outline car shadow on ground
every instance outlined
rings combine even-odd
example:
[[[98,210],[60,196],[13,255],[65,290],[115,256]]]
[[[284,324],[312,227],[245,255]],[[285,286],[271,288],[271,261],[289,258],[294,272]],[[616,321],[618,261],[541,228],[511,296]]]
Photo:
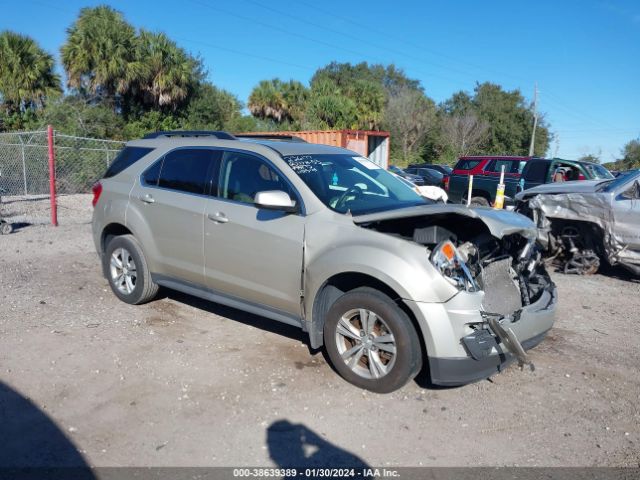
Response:
[[[173,290],[162,288],[157,298],[167,298],[213,314],[217,315],[272,333],[277,334],[298,341],[307,345],[311,353],[318,353],[318,350],[312,350],[309,344],[308,335],[298,327],[290,325],[258,315],[247,312],[187,294]]]
[[[0,473],[10,475],[2,478],[72,478],[82,480],[87,480],[95,478],[84,458],[72,442],[52,419],[30,400],[0,381],[0,437],[2,444],[0,448]]]
[[[629,270],[619,265],[612,266],[604,264],[606,265],[601,265],[600,269],[598,270],[598,274],[617,279],[634,283],[640,283],[640,277]]]
[[[294,468],[298,470],[297,474],[284,475],[284,478],[299,478],[302,471],[306,478],[316,478],[327,477],[327,473],[304,469],[324,468],[355,469],[356,478],[372,478],[364,474],[364,469],[370,468],[364,460],[352,453],[329,442],[303,424],[295,424],[285,420],[278,420],[270,425],[266,432],[266,439],[270,457],[279,469],[290,469]]]
[[[264,317],[226,306],[184,293],[162,287],[156,300],[166,298],[235,321],[300,342],[306,345],[311,356],[320,355],[338,377],[339,374],[332,364],[324,348],[313,349],[310,345],[308,334],[297,327]],[[422,369],[416,377],[415,382],[420,388],[432,390],[444,390],[460,387],[454,386],[441,386],[432,383],[428,366],[426,362]]]

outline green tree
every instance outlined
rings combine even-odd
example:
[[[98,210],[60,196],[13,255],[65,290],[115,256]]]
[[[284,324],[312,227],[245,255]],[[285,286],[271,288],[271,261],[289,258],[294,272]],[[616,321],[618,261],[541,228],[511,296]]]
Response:
[[[0,35],[0,101],[7,116],[23,113],[28,110],[44,107],[47,99],[56,97],[62,93],[60,78],[54,71],[54,57],[45,51],[30,37],[9,31],[3,31]]]
[[[128,92],[132,83],[140,79],[144,65],[135,61],[137,40],[134,27],[127,23],[121,13],[108,6],[104,5],[96,7],[86,7],[81,9],[78,19],[67,29],[67,40],[61,48],[61,59],[67,75],[68,86],[75,89],[82,94],[103,97],[115,106],[117,96]]]
[[[471,109],[480,119],[488,124],[487,138],[484,144],[483,153],[491,154],[524,155],[528,154],[534,120],[532,110],[519,90],[505,91],[499,85],[487,82],[476,86],[473,97],[466,97],[471,99],[470,106],[462,93],[454,95],[454,109],[464,108]],[[548,149],[551,138],[549,130],[543,115],[539,115],[534,148],[534,155],[543,156]]]
[[[626,169],[636,168],[640,168],[640,136],[639,138],[632,140],[625,145],[623,149],[623,156],[622,163]]]
[[[392,90],[387,102],[384,127],[391,132],[392,154],[394,162],[402,166],[418,161],[424,153],[428,135],[436,129],[437,125],[436,107],[434,102],[421,91],[404,86]]]
[[[331,80],[338,86],[342,88],[347,88],[355,82],[369,82],[377,84],[384,88],[387,93],[399,88],[406,87],[410,89],[422,90],[419,80],[412,79],[408,78],[404,72],[393,64],[386,66],[379,64],[369,64],[365,61],[355,65],[348,63],[340,63],[334,61],[324,67],[318,69],[315,73],[311,80],[312,85],[316,82],[322,80]]]
[[[600,154],[596,154],[590,153],[592,154],[587,154],[580,157],[578,160],[588,162],[596,163],[600,163]]]
[[[156,110],[152,110],[141,114],[134,119],[131,119],[124,125],[123,132],[124,139],[137,139],[142,137],[148,133],[158,131],[177,130],[182,128],[181,119],[170,112],[163,112]]]
[[[145,105],[152,108],[162,108],[174,111],[180,106],[184,104],[202,77],[202,69],[200,61],[191,56],[163,33],[157,33],[141,30],[136,40],[136,46],[135,59],[133,63],[136,67],[137,75],[134,81]]]
[[[343,94],[340,88],[332,80],[326,79],[323,79],[313,82],[304,116],[304,128],[309,129],[349,129],[358,128],[358,115],[356,102]]]
[[[277,78],[270,80],[263,80],[253,89],[249,97],[248,104],[249,111],[257,118],[271,120],[277,124],[283,124],[288,123],[299,124],[303,113],[308,96],[308,91],[300,82],[292,80],[284,82]]]
[[[215,130],[226,129],[231,125],[237,125],[238,119],[241,115],[242,104],[235,96],[224,90],[220,89],[209,83],[201,83],[197,88],[186,110],[186,117],[183,126],[189,129],[211,129]]]
[[[122,131],[124,123],[121,116],[117,114],[109,107],[99,104],[88,102],[84,97],[76,95],[70,95],[48,104],[27,127],[40,130],[50,124],[54,126],[56,130],[64,134],[98,138],[123,139]]]

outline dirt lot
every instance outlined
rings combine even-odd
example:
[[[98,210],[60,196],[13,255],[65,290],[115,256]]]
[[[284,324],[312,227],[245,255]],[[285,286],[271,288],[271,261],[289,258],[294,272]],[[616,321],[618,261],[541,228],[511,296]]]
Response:
[[[0,434],[0,465],[75,464],[85,461],[94,466],[206,466],[271,465],[351,462],[360,460],[374,466],[518,465],[523,466],[638,466],[640,462],[640,337],[637,333],[640,308],[640,283],[614,276],[570,277],[554,274],[561,295],[558,322],[548,338],[532,352],[536,372],[521,371],[515,366],[489,380],[459,388],[441,389],[429,387],[424,378],[390,395],[365,393],[344,382],[333,372],[320,352],[310,353],[302,333],[285,325],[174,293],[144,306],[132,307],[118,301],[101,275],[87,223],[74,223],[63,216],[59,227],[28,226],[0,239]]]

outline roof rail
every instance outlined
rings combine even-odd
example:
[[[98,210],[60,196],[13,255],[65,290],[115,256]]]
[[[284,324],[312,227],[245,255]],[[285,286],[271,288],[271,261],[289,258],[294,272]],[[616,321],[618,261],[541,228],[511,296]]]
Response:
[[[300,137],[292,135],[268,134],[235,134],[235,138],[258,139],[266,140],[283,141],[297,142],[304,143],[308,143]]]
[[[218,139],[231,140],[235,140],[234,136],[227,132],[221,131],[188,130],[177,130],[173,131],[158,131],[146,134],[142,139],[153,139],[161,137],[213,137]]]

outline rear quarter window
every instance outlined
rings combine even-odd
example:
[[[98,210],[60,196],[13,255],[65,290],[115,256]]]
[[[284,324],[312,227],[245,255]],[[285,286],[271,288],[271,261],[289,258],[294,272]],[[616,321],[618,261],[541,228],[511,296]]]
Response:
[[[114,176],[125,170],[152,151],[153,151],[153,148],[139,147],[125,147],[117,156],[104,174],[103,178],[109,178]]]
[[[455,165],[454,170],[470,170],[474,168],[478,165],[480,164],[481,160],[469,159],[462,159],[464,160],[459,160],[457,164]]]

